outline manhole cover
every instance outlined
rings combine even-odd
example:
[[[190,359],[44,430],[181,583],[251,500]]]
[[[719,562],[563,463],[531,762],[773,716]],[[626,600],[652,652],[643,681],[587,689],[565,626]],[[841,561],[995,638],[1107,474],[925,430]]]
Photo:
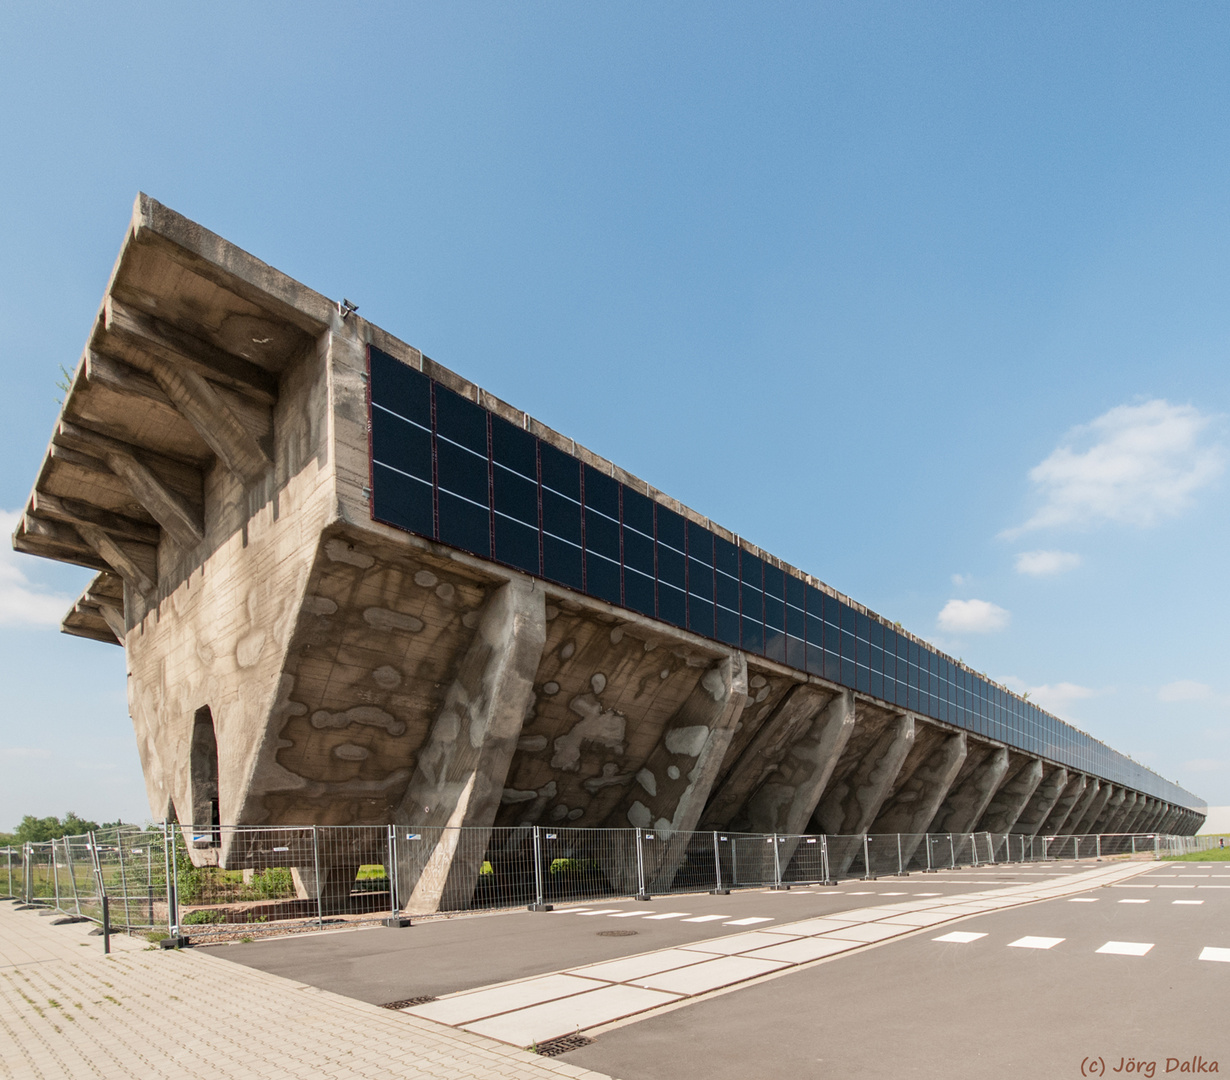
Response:
[[[434,996],[429,995],[409,998],[383,1004],[381,1007],[392,1010],[400,1010],[406,1008],[425,1004],[433,1002],[438,999]]]
[[[565,1036],[537,1044],[535,1050],[538,1055],[551,1057],[558,1056],[591,1044],[593,1040],[578,1033],[573,1035]]]
[[[608,930],[598,932],[597,936],[610,937],[622,937],[635,936],[639,933],[634,930]]]

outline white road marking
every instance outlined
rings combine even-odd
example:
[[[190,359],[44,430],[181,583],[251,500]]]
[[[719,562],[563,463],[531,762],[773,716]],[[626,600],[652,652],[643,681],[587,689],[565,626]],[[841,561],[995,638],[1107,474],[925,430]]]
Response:
[[[1008,947],[1026,948],[1035,949],[1049,949],[1065,940],[1064,938],[1057,938],[1034,936],[1026,936],[1008,944]]]
[[[1202,900],[1174,900],[1171,904],[1180,905],[1200,905],[1205,902]]]
[[[1097,902],[1097,898],[1087,897],[1077,897],[1075,898],[1068,898],[1068,902],[1079,902],[1084,903],[1093,902]]]
[[[771,917],[752,917],[736,920],[731,920],[723,925],[738,926],[752,925],[769,921],[773,921]]]
[[[663,920],[683,917],[691,914],[686,912],[669,912],[653,915],[647,915],[646,918],[648,921]]]
[[[1205,947],[1202,951],[1199,958],[1201,960],[1224,962],[1230,962],[1230,948]]]
[[[643,910],[623,911],[617,911],[609,914],[608,917],[617,918],[626,918],[651,915],[653,909]]]
[[[987,936],[987,933],[955,931],[932,939],[934,941],[941,942],[968,943]]]
[[[607,915],[615,913],[622,909],[588,909],[574,912],[580,915]]]
[[[725,919],[728,916],[722,915],[703,915],[705,916],[693,917],[685,919],[682,922],[693,923],[703,923]]]
[[[920,892],[913,895],[920,897],[932,897],[945,895],[940,892]]]
[[[1153,948],[1153,943],[1126,942],[1116,941],[1109,941],[1095,951],[1098,953],[1137,956],[1143,956]]]
[[[1147,899],[1122,899],[1117,902],[1123,904],[1145,904],[1150,901]]]

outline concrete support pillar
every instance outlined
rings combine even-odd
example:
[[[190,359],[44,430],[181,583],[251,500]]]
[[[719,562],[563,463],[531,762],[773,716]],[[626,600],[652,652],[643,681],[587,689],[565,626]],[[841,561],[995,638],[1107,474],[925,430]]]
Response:
[[[1127,833],[1137,833],[1145,830],[1146,823],[1155,818],[1157,813],[1158,801],[1151,797],[1146,796],[1138,798],[1135,812],[1126,819],[1123,826],[1123,831]]]
[[[1165,834],[1173,834],[1175,831],[1183,815],[1182,809],[1172,807],[1163,819],[1155,831]]]
[[[742,653],[735,653],[707,669],[684,702],[664,726],[661,735],[637,775],[636,782],[607,818],[606,828],[639,827],[653,832],[656,840],[643,851],[645,882],[659,889],[668,888],[683,857],[687,839],[686,834],[696,828],[744,708],[749,700],[746,658]],[[612,884],[631,892],[636,884],[636,865],[621,863],[602,867]]]
[[[1147,823],[1144,831],[1148,832],[1152,832],[1156,831],[1168,812],[1168,804],[1161,800],[1157,800],[1155,807],[1155,811],[1153,815]]]
[[[1060,797],[1039,830],[1042,835],[1065,835],[1064,827],[1073,810],[1086,789],[1088,781],[1084,774],[1071,774]]]
[[[1076,835],[1081,831],[1079,827],[1093,803],[1097,800],[1102,784],[1096,779],[1088,777],[1082,794],[1075,804],[1063,826],[1064,832]]]
[[[711,799],[702,816],[702,827],[769,833],[795,834],[804,831],[855,726],[854,692],[845,689],[835,694],[808,685],[796,685],[763,725]]]
[[[1123,825],[1135,812],[1137,801],[1137,792],[1127,791],[1123,802],[1118,811],[1109,822],[1105,830],[1108,833],[1117,834],[1123,832]]]
[[[991,749],[974,767],[958,777],[933,820],[924,831],[940,833],[970,833],[986,810],[1008,771],[1011,756],[1005,747]],[[965,765],[969,766],[969,755]]]
[[[414,773],[396,817],[400,822],[420,824],[427,843],[412,844],[399,853],[399,894],[407,911],[423,913],[465,905],[472,895],[524,718],[533,700],[533,681],[546,642],[545,594],[529,579],[516,579],[499,588],[486,603],[473,638],[416,761]],[[487,831],[461,833],[463,827]]]
[[[861,759],[852,773],[826,790],[813,816],[812,828],[830,835],[854,835],[867,832],[878,815],[901,770],[914,743],[915,735],[915,720],[913,714],[902,714],[890,719],[874,745]],[[858,853],[852,849],[831,860],[830,871],[839,876],[847,871]]]
[[[975,826],[975,831],[987,831],[994,834],[1010,832],[1029,804],[1042,780],[1044,772],[1043,764],[1038,758],[1022,758],[998,788]]]
[[[1064,767],[1054,767],[1049,773],[1045,774],[1033,796],[1010,831],[1016,834],[1031,836],[1037,835],[1067,787],[1069,775]]]
[[[1145,797],[1144,806],[1133,821],[1129,822],[1131,832],[1140,834],[1152,832],[1157,824],[1165,814],[1165,802],[1151,797]]]
[[[1113,784],[1110,798],[1095,823],[1092,831],[1096,833],[1111,833],[1110,826],[1119,816],[1127,796],[1126,790],[1120,786]]]
[[[1095,795],[1083,817],[1078,823],[1075,831],[1079,834],[1090,834],[1096,831],[1094,827],[1097,821],[1099,821],[1114,792],[1114,786],[1108,781],[1100,781]]]
[[[901,856],[903,865],[907,865],[955,781],[968,752],[965,733],[958,732],[947,737],[911,774],[893,794],[875,820],[870,831],[877,833],[901,833]]]

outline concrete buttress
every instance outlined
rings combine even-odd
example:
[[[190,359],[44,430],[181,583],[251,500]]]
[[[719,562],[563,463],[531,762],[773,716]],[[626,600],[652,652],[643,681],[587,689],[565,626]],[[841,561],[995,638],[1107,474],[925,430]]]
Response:
[[[1043,778],[1043,764],[1038,758],[1023,758],[995,792],[976,825],[977,829],[995,834],[1010,832],[1032,799]]]
[[[878,815],[870,830],[875,833],[902,833],[901,858],[907,864],[954,782],[967,755],[968,749],[965,733],[958,732],[944,739],[896,790]]]
[[[1013,833],[1028,836],[1036,836],[1048,818],[1066,789],[1068,782],[1068,771],[1062,767],[1056,767],[1049,774],[1045,775],[1034,794],[1010,830]]]
[[[1120,833],[1128,820],[1136,814],[1138,795],[1135,791],[1128,791],[1124,800],[1117,812],[1106,825],[1105,829],[1106,833]]]
[[[1118,816],[1127,796],[1126,790],[1118,785],[1112,785],[1110,798],[1093,825],[1091,831],[1095,833],[1109,833],[1111,830],[1109,826]]]
[[[1060,797],[1044,821],[1039,831],[1044,835],[1059,835],[1065,832],[1064,825],[1082,796],[1087,785],[1087,778],[1082,774],[1070,774],[1067,782]]]
[[[645,883],[660,882],[659,887],[668,887],[683,857],[689,832],[695,829],[749,696],[746,657],[736,652],[707,668],[683,703],[664,726],[659,739],[637,774],[636,781],[610,814],[605,824],[609,828],[639,827],[652,833],[654,840],[645,844],[644,860]],[[622,857],[613,857],[602,868],[614,885],[632,891],[637,868]]]
[[[907,713],[889,718],[871,749],[859,758],[855,767],[841,782],[831,785],[822,797],[812,818],[812,829],[833,836],[851,836],[868,832],[898,777],[915,742],[915,717]],[[859,852],[853,845],[844,845],[842,850],[832,849],[831,872],[838,875],[845,873]]]
[[[1064,832],[1070,834],[1076,834],[1080,832],[1079,825],[1086,815],[1090,807],[1097,799],[1101,786],[1098,780],[1090,776],[1086,778],[1086,784],[1083,792],[1073,807],[1062,827]]]
[[[429,912],[469,900],[482,862],[471,851],[458,858],[459,826],[490,830],[498,809],[507,772],[532,695],[533,680],[546,641],[545,596],[532,580],[517,578],[495,591],[484,607],[473,638],[424,745],[397,816],[400,821],[423,824],[423,841],[408,843],[398,857],[399,891],[407,911]],[[432,827],[450,827],[436,837]],[[466,842],[475,843],[472,832]]]
[[[1094,825],[1101,817],[1105,808],[1113,794],[1114,786],[1108,782],[1099,782],[1095,796],[1090,802],[1083,816],[1077,823],[1073,831],[1078,834],[1088,834],[1095,831]]]
[[[1001,784],[1009,768],[1010,756],[1006,747],[993,748],[964,778],[959,776],[930,825],[928,831],[961,834],[970,832],[983,815]]]

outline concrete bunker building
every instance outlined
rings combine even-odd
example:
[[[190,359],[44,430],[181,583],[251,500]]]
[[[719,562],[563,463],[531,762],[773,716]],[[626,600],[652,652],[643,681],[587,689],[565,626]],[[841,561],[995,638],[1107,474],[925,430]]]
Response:
[[[757,832],[1195,833],[1206,813],[1203,801],[490,395],[389,334],[142,194],[13,543],[17,549],[98,571],[63,622],[63,631],[125,648],[130,708],[152,813],[206,830],[214,825],[342,824],[642,826],[669,835],[702,827]],[[430,909],[478,874],[456,852],[435,851],[433,880],[403,867],[417,910]],[[225,844],[195,860],[241,861]]]

